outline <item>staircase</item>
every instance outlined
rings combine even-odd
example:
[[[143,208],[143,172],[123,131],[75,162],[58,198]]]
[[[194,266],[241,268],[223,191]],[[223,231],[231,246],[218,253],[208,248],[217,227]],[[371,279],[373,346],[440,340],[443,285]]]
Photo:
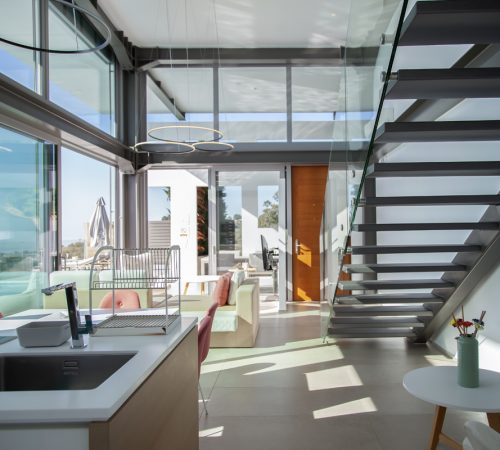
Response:
[[[373,134],[370,156],[364,172],[364,196],[357,205],[365,214],[357,214],[349,236],[350,245],[345,251],[351,255],[352,263],[342,265],[336,293],[350,291],[350,295],[336,295],[331,306],[328,330],[329,337],[406,337],[423,343],[447,320],[492,264],[496,264],[500,258],[499,208],[500,202],[500,142],[492,155],[475,158],[477,143],[500,141],[500,69],[485,63],[495,44],[500,43],[500,2],[485,0],[418,1],[404,19],[393,51],[404,51],[403,47],[470,44],[474,46],[451,68],[400,69],[386,76],[385,88],[381,103],[415,98],[412,105],[395,121],[381,124]],[[497,117],[465,120],[452,114],[465,99],[493,98],[499,98]],[[419,152],[424,144],[436,149],[427,159]],[[358,217],[376,217],[366,224]],[[454,154],[452,145],[460,149]],[[447,150],[440,153],[440,144]],[[500,61],[500,51],[495,60]]]

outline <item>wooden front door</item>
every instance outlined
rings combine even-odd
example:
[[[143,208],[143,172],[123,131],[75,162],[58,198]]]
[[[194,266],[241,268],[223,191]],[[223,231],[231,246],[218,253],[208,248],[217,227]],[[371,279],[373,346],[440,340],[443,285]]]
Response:
[[[328,170],[327,166],[293,166],[292,171],[292,248],[293,300],[304,301],[320,301],[320,233],[324,202],[324,196]]]

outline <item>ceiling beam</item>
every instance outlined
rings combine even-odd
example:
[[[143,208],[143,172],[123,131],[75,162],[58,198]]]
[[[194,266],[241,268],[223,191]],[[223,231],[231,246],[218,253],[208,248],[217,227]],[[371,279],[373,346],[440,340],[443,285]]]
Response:
[[[345,63],[344,56],[350,65],[373,65],[376,57],[376,49],[368,48],[347,48],[342,47],[334,48],[207,48],[169,48],[147,47],[134,47],[134,58],[136,66],[139,70],[147,70],[157,67],[172,67],[189,65],[190,67],[205,66],[274,65],[309,66],[343,66]]]
[[[167,108],[177,119],[181,121],[185,121],[186,119],[185,115],[186,113],[180,110],[175,104],[173,99],[169,97],[167,93],[163,88],[160,81],[156,80],[149,72],[148,75],[152,82],[149,86],[158,99],[164,104]]]
[[[134,70],[134,65],[130,56],[132,51],[132,46],[122,32],[118,30],[108,18],[100,6],[94,6],[97,2],[90,0],[74,0],[76,5],[100,17],[109,28],[111,32],[111,38],[110,45],[122,69],[127,70]],[[98,31],[102,29],[102,25],[95,19],[88,15],[87,17]]]
[[[361,169],[366,158],[366,152],[361,151],[349,152],[349,161],[347,161],[346,152],[340,151],[336,152],[322,151],[287,152],[279,151],[239,151],[235,150],[230,152],[205,152],[199,151],[183,154],[174,155],[170,154],[149,153],[137,153],[136,166],[140,171],[148,170],[153,166],[173,166],[186,164],[205,165],[232,164],[269,164],[273,163],[292,164],[333,164],[333,168],[337,170],[352,169],[357,167]]]

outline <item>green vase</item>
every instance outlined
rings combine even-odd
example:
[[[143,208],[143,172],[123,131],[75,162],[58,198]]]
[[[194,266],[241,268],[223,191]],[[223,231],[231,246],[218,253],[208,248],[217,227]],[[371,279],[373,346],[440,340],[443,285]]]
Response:
[[[479,386],[479,368],[478,345],[478,340],[474,337],[461,336],[457,339],[458,353],[458,384],[463,387],[470,388],[474,388]]]

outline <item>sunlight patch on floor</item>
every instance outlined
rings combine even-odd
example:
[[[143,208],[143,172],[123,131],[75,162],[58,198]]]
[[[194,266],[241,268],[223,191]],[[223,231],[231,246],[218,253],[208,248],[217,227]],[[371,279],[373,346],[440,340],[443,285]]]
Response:
[[[313,372],[305,373],[309,391],[313,391],[322,390],[345,387],[362,386],[363,384],[354,366],[349,365],[333,368]]]
[[[211,365],[215,362],[224,361],[231,359],[246,358],[254,356],[271,354],[290,351],[303,348],[318,347],[334,347],[330,345],[323,343],[323,339],[319,338],[313,338],[287,342],[283,345],[266,347],[238,348],[211,348],[205,364]]]
[[[200,430],[199,432],[199,436],[200,438],[205,437],[219,437],[223,436],[224,426],[219,426],[221,427],[207,428],[209,429]]]
[[[456,360],[447,357],[443,355],[425,355],[424,357],[428,363],[434,366],[445,366],[456,365]]]
[[[269,366],[259,370],[246,373],[245,375],[251,375],[281,370],[314,364],[339,360],[343,359],[343,355],[340,349],[334,346],[321,345],[317,345],[312,348],[300,349],[295,349],[287,344],[281,347],[282,351],[276,350],[271,352],[268,351],[266,355],[243,357],[231,360],[216,362],[211,362],[202,366],[202,372],[203,374],[242,367],[256,365],[266,365]],[[317,342],[321,340],[314,340]]]
[[[370,397],[366,397],[364,398],[321,409],[313,411],[313,415],[314,419],[319,419],[335,417],[355,414],[359,414],[373,412],[378,411],[375,405]]]

